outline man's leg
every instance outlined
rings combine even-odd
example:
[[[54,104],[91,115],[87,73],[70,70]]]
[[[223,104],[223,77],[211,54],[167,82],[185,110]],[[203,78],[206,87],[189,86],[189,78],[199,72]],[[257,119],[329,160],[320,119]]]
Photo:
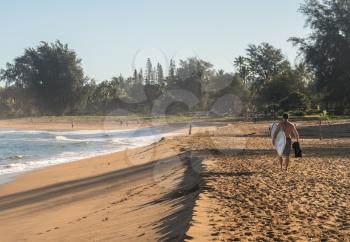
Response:
[[[282,171],[283,169],[283,157],[281,156],[279,157],[279,161],[281,169]]]
[[[292,140],[289,138],[287,138],[287,140],[284,152],[285,160],[286,164],[285,165],[285,170],[287,171],[289,166],[290,158],[289,160],[291,150]]]
[[[290,160],[288,155],[287,157],[286,155],[285,161],[286,159],[286,172],[288,169]]]

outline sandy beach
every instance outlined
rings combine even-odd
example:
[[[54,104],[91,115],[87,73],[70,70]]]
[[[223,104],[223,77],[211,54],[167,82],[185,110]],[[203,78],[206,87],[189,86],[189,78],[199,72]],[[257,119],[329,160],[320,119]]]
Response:
[[[177,129],[185,127],[187,129],[190,122],[204,126],[210,126],[214,123],[209,118],[207,122],[202,118],[186,120],[186,118],[162,117],[164,118],[147,119],[139,117],[126,117],[118,119],[112,116],[82,117],[76,116],[78,117],[48,117],[28,118],[6,119],[0,120],[0,128],[26,130],[120,130],[153,127],[175,128]]]
[[[12,128],[24,130],[114,130],[138,128],[154,126],[155,125],[159,125],[160,122],[157,120],[154,121],[150,120],[140,120],[135,118],[134,120],[126,120],[122,119],[121,121],[116,120],[112,120],[107,117],[99,117],[90,120],[87,118],[72,117],[70,118],[48,117],[42,118],[28,118],[10,119],[0,120],[0,128]]]
[[[301,159],[292,159],[291,166],[288,172],[281,172],[275,164],[276,158],[268,132],[268,122],[254,123],[236,123],[215,129],[201,129],[191,136],[183,135],[166,138],[152,145],[38,170],[17,177],[15,181],[0,186],[0,227],[1,241],[217,241],[349,241],[350,233],[350,168],[350,146],[349,123],[345,122],[327,125],[322,129],[322,140],[319,139],[319,128],[313,123],[298,123],[304,155]]]

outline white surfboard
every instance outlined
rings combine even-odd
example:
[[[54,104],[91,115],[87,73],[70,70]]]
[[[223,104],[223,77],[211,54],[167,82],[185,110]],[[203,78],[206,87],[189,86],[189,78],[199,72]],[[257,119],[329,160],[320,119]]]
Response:
[[[284,131],[280,130],[277,135],[275,141],[275,148],[279,156],[282,156],[286,145],[286,137]],[[273,123],[271,126],[271,137],[273,140],[274,135],[277,130],[278,123]]]

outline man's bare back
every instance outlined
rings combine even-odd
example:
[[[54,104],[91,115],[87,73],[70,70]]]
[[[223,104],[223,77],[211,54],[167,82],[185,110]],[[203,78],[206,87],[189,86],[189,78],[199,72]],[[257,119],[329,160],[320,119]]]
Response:
[[[299,135],[297,130],[294,124],[291,122],[287,120],[282,120],[284,121],[280,122],[277,128],[277,130],[283,130],[286,136],[286,137],[293,138],[295,138],[299,143]]]

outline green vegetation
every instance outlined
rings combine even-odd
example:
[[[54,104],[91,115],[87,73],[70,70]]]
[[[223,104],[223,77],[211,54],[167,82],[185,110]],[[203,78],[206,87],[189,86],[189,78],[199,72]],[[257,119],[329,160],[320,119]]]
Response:
[[[294,37],[289,40],[299,48],[302,60],[294,65],[290,63],[280,50],[267,43],[256,45],[248,45],[245,55],[234,58],[232,74],[214,69],[212,64],[204,60],[193,58],[179,61],[178,66],[172,59],[167,67],[152,63],[150,59],[146,60],[145,69],[135,70],[130,77],[119,76],[100,82],[86,77],[76,52],[60,42],[50,43],[42,42],[35,48],[26,49],[23,55],[14,59],[12,64],[8,64],[0,73],[0,79],[5,85],[0,90],[0,117],[18,117],[52,115],[141,116],[155,117],[171,115],[215,116],[247,116],[257,112],[259,115],[275,117],[288,110],[294,116],[314,115],[318,117],[322,116],[324,110],[328,111],[327,115],[345,115],[350,114],[350,33],[350,2],[338,0],[306,0],[299,10],[307,17],[307,24],[312,30],[311,35],[304,39]]]
[[[318,100],[325,110],[329,110],[334,114],[350,114],[350,97],[349,93],[350,89],[350,1],[344,0],[325,0],[321,1],[311,0],[307,0],[300,10],[303,14],[307,16],[307,24],[312,30],[311,36],[304,38],[290,38],[295,45],[299,46],[300,50],[304,55],[305,62],[314,76],[313,89],[318,96]]]

